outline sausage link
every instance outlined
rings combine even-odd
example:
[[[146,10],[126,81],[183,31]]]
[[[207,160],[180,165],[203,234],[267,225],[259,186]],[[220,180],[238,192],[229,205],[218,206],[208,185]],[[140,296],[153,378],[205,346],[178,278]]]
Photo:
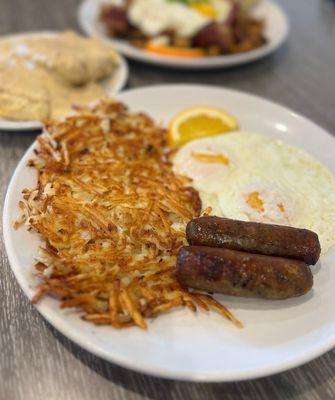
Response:
[[[192,245],[196,245],[214,247],[219,247],[260,254],[278,256],[297,259],[302,261],[309,265],[313,265],[318,261],[321,250],[318,235],[310,230],[294,228],[286,226],[274,225],[252,222],[247,222],[211,216],[207,216],[194,219],[189,222],[186,229],[187,241]]]
[[[306,293],[313,287],[313,277],[309,268],[305,263],[295,260],[247,253],[228,249],[214,248],[199,246],[184,246],[179,252],[176,271],[177,278],[182,285],[206,291],[223,293],[228,295],[272,299],[283,299],[300,296]]]

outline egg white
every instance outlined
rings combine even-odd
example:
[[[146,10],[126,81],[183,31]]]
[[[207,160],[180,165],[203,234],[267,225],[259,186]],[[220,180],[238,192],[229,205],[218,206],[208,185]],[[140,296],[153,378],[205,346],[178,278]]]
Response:
[[[210,0],[209,3],[215,12],[215,16],[211,17],[200,12],[188,5],[178,1],[158,0],[133,0],[129,6],[128,16],[132,24],[140,29],[144,33],[150,37],[153,37],[162,34],[163,32],[171,30],[177,33],[179,36],[188,38],[194,36],[199,30],[212,21],[225,21],[228,17],[232,9],[232,2],[227,0]]]
[[[150,37],[160,34],[166,31],[172,30],[176,32],[181,36],[186,37],[191,37],[204,26],[208,23],[208,18],[189,7],[181,3],[163,0],[133,0],[130,7],[129,6],[128,16],[133,25],[137,26],[144,33]]]

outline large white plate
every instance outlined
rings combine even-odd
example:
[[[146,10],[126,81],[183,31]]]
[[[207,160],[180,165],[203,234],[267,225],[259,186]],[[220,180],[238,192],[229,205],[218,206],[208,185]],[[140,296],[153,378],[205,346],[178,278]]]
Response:
[[[79,23],[86,34],[100,38],[112,43],[121,53],[130,58],[137,60],[159,65],[181,68],[203,69],[231,67],[237,65],[244,64],[264,57],[275,51],[287,39],[289,31],[289,24],[286,16],[280,7],[272,1],[268,0],[263,0],[255,8],[253,14],[258,17],[264,19],[266,24],[265,33],[268,43],[262,47],[248,52],[234,55],[226,55],[200,58],[198,59],[185,59],[177,57],[167,56],[158,56],[137,48],[123,40],[114,39],[108,38],[104,28],[98,17],[101,5],[108,2],[108,0],[84,0],[81,4],[78,10],[78,17]]]
[[[135,327],[120,331],[109,327],[97,327],[81,320],[75,311],[61,310],[56,300],[47,298],[37,305],[39,312],[54,326],[65,335],[90,352],[128,368],[158,376],[185,380],[204,381],[225,381],[249,379],[271,374],[297,366],[308,361],[332,348],[335,342],[335,248],[333,248],[314,269],[315,279],[313,291],[301,298],[281,301],[257,300],[217,296],[245,325],[244,329],[239,330],[219,315],[200,311],[194,315],[186,309],[173,312],[150,322],[148,331],[143,331]],[[185,107],[193,106],[196,102],[225,108],[235,115],[241,123],[242,129],[262,133],[270,137],[281,138],[294,145],[298,145],[310,152],[335,172],[335,140],[325,131],[305,118],[281,106],[251,95],[229,90],[203,86],[171,85],[145,88],[125,91],[117,97],[126,103],[134,110],[142,110],[165,123],[176,113]],[[33,186],[36,178],[34,171],[26,166],[27,160],[33,156],[33,145],[20,162],[10,183],[4,206],[3,227],[6,248],[12,269],[25,294],[30,298],[34,295],[33,257],[36,252],[39,241],[37,236],[27,232],[24,228],[14,231],[12,225],[18,213],[17,205],[23,188]]]
[[[111,78],[102,82],[107,95],[113,95],[117,93],[122,90],[126,83],[129,75],[128,65],[125,59],[119,53],[117,59],[118,57],[119,66]],[[22,131],[37,130],[42,128],[41,122],[37,121],[14,121],[0,118],[0,131],[10,131],[14,132],[19,130]],[[26,37],[32,37],[56,35],[58,32],[50,31],[42,31],[38,32],[28,32],[4,36],[1,37],[0,40],[13,40],[20,39]]]

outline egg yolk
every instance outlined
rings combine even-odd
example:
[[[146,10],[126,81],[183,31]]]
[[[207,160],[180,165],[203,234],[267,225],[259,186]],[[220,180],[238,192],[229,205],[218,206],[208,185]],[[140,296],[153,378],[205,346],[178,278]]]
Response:
[[[249,206],[254,209],[260,212],[264,213],[265,209],[264,208],[264,204],[260,196],[259,192],[252,192],[248,194],[246,201]]]
[[[260,193],[256,191],[248,194],[246,199],[246,203],[252,208],[260,213],[264,213],[265,212],[264,203],[262,199],[260,197]],[[281,201],[280,203],[276,204],[280,212],[284,214],[286,210],[284,205]]]
[[[208,17],[213,17],[217,16],[217,13],[213,6],[209,5],[211,4],[201,3],[197,3],[192,5],[192,8],[199,12],[199,13]]]
[[[282,213],[286,212],[285,211],[285,208],[283,204],[284,203],[280,203],[278,204],[277,205],[277,206]]]
[[[221,163],[225,165],[229,165],[230,161],[225,155],[221,154],[212,154],[196,153],[192,153],[192,157],[197,160],[201,162],[208,163]]]

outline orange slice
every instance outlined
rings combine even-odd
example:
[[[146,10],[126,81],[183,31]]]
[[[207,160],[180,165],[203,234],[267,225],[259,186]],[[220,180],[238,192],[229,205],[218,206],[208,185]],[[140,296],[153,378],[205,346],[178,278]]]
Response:
[[[160,55],[166,56],[170,56],[186,58],[195,58],[204,57],[205,53],[203,49],[197,48],[187,48],[177,47],[173,46],[159,45],[152,43],[149,42],[145,47],[146,51]]]
[[[221,109],[203,106],[197,106],[199,107],[194,107],[184,110],[175,116],[171,121],[168,128],[168,142],[171,147],[176,147],[194,139],[230,132],[238,129],[238,122],[232,115]]]

